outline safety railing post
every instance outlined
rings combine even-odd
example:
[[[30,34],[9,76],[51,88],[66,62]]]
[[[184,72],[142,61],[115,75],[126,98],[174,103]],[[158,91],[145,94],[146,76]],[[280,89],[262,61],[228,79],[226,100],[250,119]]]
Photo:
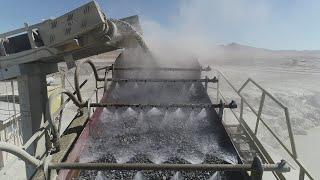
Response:
[[[257,157],[254,157],[252,164],[253,171],[252,169],[251,174],[251,179],[254,180],[262,180],[263,173],[263,169],[261,159]]]
[[[95,92],[96,96],[96,103],[98,103],[98,81],[96,79],[95,83],[96,87],[96,94]]]
[[[260,103],[258,112],[257,117],[255,129],[255,135],[257,135],[258,128],[261,117],[263,107],[265,98],[265,93],[263,90],[262,93]]]
[[[219,95],[220,91],[219,93],[220,89],[219,91],[220,82],[221,78],[220,80],[220,72],[218,72],[218,76],[217,79],[218,77],[217,88],[217,94],[216,99],[218,103],[219,99]]]
[[[219,84],[221,77],[226,81],[227,85],[228,85],[239,95],[240,99],[240,116],[238,119],[236,114],[232,110],[230,111],[234,113],[233,114],[238,120],[240,124],[241,125],[248,126],[246,121],[243,119],[244,113],[244,104],[246,104],[252,111],[257,117],[257,121],[261,122],[271,134],[288,154],[299,167],[300,168],[299,175],[299,180],[304,180],[306,176],[308,179],[312,180],[314,179],[310,173],[308,171],[301,163],[298,159],[295,144],[291,122],[289,114],[288,108],[285,106],[274,97],[271,94],[250,78],[246,81],[244,83],[239,89],[236,89],[231,83],[225,76],[223,73],[218,70],[216,70],[218,75],[217,92],[217,99],[220,95],[223,99],[223,93],[219,91]],[[268,96],[268,98],[277,104],[284,110],[289,137],[291,148],[287,147],[284,143],[285,142],[281,141],[271,128],[265,123],[261,117],[263,105],[265,100],[265,96]],[[246,87],[249,82],[253,83],[253,84],[263,92],[262,97],[260,101],[260,106],[258,112],[253,108],[241,94],[242,90]],[[254,139],[254,141],[258,141],[259,145],[257,146],[262,146],[258,139]],[[258,133],[257,132],[258,125],[256,123],[255,133]],[[253,133],[252,131],[252,135],[257,135]],[[251,130],[249,127],[248,128]]]
[[[305,176],[305,172],[303,168],[300,168],[299,176],[299,180],[304,180]]]
[[[288,108],[283,109],[285,110],[285,114],[287,126],[289,135],[291,148],[292,150],[292,155],[295,156],[293,157],[297,159],[297,154],[296,150],[295,143],[293,135],[293,131],[292,130],[290,118],[288,110]]]
[[[244,106],[243,108],[244,104],[243,99],[241,96],[240,103],[240,120],[243,120],[243,114]]]

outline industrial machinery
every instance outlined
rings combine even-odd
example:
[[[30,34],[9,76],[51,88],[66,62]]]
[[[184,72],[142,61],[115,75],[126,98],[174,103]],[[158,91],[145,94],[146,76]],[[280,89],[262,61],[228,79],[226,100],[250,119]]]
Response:
[[[219,70],[214,77],[203,77],[203,73],[214,70],[200,66],[197,60],[175,60],[174,64],[163,64],[160,59],[152,55],[143,39],[138,17],[134,16],[118,20],[109,18],[102,12],[97,3],[93,1],[57,18],[48,20],[0,35],[0,68],[2,80],[17,78],[19,89],[19,100],[21,112],[21,128],[23,132],[23,148],[3,142],[0,143],[0,150],[9,152],[26,161],[27,179],[205,179],[245,179],[260,180],[268,171],[274,179],[288,179],[285,174],[293,170],[298,172],[299,179],[313,178],[297,159],[288,110],[268,92],[250,79],[238,91]],[[119,49],[124,49],[112,64],[98,69],[92,60],[84,60],[75,67],[74,78],[74,92],[62,89],[52,94],[47,99],[46,75],[57,71],[57,63],[65,61],[69,69],[74,67],[77,60]],[[260,118],[265,97],[269,97],[284,109],[287,124],[290,147],[285,146],[282,139]],[[288,155],[278,160],[273,158],[258,137],[259,124],[265,126]],[[79,78],[81,69],[87,63],[92,69],[95,80],[95,89],[89,97],[84,97],[80,89],[87,81],[80,82]],[[256,85],[262,92],[261,103],[257,112],[240,92],[250,83]],[[74,103],[78,109],[78,113],[65,130],[61,132],[61,121],[57,117],[67,103]],[[248,106],[258,118],[253,130],[245,120],[244,105]],[[69,97],[56,112],[51,112],[52,101],[63,93]],[[223,83],[230,87],[239,99],[231,99],[225,95],[222,89]],[[227,112],[232,113],[236,119],[236,123],[228,124],[225,116]],[[208,94],[213,85],[217,96],[214,100]],[[102,99],[98,98],[98,92],[103,92]],[[96,94],[95,103],[91,98]]]

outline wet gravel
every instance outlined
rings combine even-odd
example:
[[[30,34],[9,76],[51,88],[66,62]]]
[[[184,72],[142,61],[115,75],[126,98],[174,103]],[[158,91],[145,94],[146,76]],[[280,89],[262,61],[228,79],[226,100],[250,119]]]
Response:
[[[88,170],[84,171],[81,171],[78,179],[84,180],[85,179],[99,180],[112,179],[133,179],[137,180],[143,178],[153,180],[168,180],[174,177],[180,177],[187,180],[198,179],[209,179],[216,172],[212,171],[196,171],[188,172],[182,171],[180,172],[163,170],[157,171],[127,171],[111,170],[105,171]],[[153,163],[145,154],[138,154],[130,159],[127,163]],[[175,157],[172,157],[163,163],[168,164],[190,164],[189,162],[183,159]],[[108,163],[116,163],[116,159],[111,154],[107,154],[97,161],[96,162],[103,163],[101,162]],[[206,163],[227,163],[213,156],[207,155],[204,161]],[[221,179],[226,179],[226,177],[222,172],[220,175]]]
[[[158,164],[162,163],[175,164],[202,164],[200,163],[223,164],[228,163],[225,159],[235,159],[236,155],[232,149],[230,150],[231,143],[226,141],[226,136],[221,128],[221,122],[216,120],[211,121],[212,110],[197,108],[193,109],[183,108],[174,108],[168,109],[162,108],[149,108],[143,109],[131,108],[104,109],[103,112],[95,126],[90,127],[90,135],[89,142],[86,146],[85,151],[80,158],[80,162],[130,163],[154,163]],[[111,103],[139,103],[144,104],[149,103],[154,104],[161,103],[165,104],[176,103],[211,103],[203,89],[199,84],[187,83],[176,84],[172,83],[129,83],[123,84],[117,83],[108,100]],[[78,179],[91,179],[95,180],[116,179],[144,179],[164,180],[181,177],[184,179],[209,179],[215,172],[204,171],[182,172],[159,170],[161,171],[116,171],[81,171]],[[221,180],[227,177],[221,172]]]

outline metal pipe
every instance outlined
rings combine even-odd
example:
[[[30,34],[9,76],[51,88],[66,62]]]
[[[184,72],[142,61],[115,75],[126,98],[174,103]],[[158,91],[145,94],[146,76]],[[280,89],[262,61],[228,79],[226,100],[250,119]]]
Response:
[[[35,142],[35,141],[39,139],[43,136],[45,132],[45,128],[41,129],[31,136],[31,137],[22,147],[22,149],[26,149],[25,150],[29,148],[31,144]]]
[[[80,102],[84,102],[83,101],[80,90],[79,81],[79,70],[82,65],[86,63],[89,64],[93,71],[96,81],[104,81],[104,78],[99,78],[97,70],[93,62],[89,59],[88,59],[83,62],[82,62],[76,66],[75,71],[74,80],[76,93],[77,97]]]
[[[209,69],[207,68],[180,68],[164,67],[114,67],[113,71],[114,70],[130,70],[134,71],[135,70],[152,71],[197,71],[195,72],[202,71],[209,71]]]
[[[76,100],[77,100],[75,96],[73,96],[76,95],[76,91],[75,91],[72,93],[73,95],[72,97],[74,97],[73,100],[70,98],[70,97],[59,107],[61,108],[58,108],[56,112],[58,112],[63,108],[64,108],[67,103],[71,100],[73,101]],[[87,83],[88,79],[87,79],[83,81],[80,85],[80,89]],[[54,115],[58,115],[54,113],[53,115],[56,116]]]
[[[140,33],[136,31],[136,29],[129,23],[125,21],[116,19],[108,19],[113,23],[115,23],[116,27],[123,26],[121,27],[125,27],[126,30],[131,30],[131,35],[135,38],[138,43],[146,53],[149,53],[150,52],[148,47],[145,42]]]
[[[255,135],[257,135],[259,123],[260,121],[263,108],[265,99],[265,93],[263,90],[262,95],[260,101],[260,103],[257,117],[255,129]]]
[[[92,103],[91,102],[90,107],[135,107],[144,108],[148,107],[165,108],[219,108],[223,106],[225,108],[236,108],[236,107],[233,100],[231,103],[227,104],[130,104],[112,103]]]
[[[9,143],[4,142],[0,142],[0,150],[3,151],[10,153],[20,158],[24,161],[29,163],[37,167],[41,166],[42,164],[42,162],[29,154],[21,148],[15,145],[13,145]]]
[[[249,171],[253,170],[252,165],[250,164],[158,164],[136,163],[128,163],[124,164],[112,163],[68,163],[62,162],[64,163],[50,163],[48,166],[49,169],[73,169],[96,170],[161,170],[184,171]],[[281,166],[278,164],[263,164],[262,166],[264,171],[290,172],[290,166]]]
[[[58,108],[59,111],[56,113],[59,113],[59,122],[60,122],[61,122],[63,115],[64,109],[65,107],[64,102],[64,98],[63,94],[61,94],[60,99],[60,107],[64,107],[62,109]],[[66,75],[65,73],[61,73],[60,75],[61,81],[61,88],[63,89],[67,88],[65,86]],[[61,128],[61,123],[60,123],[59,123],[58,130],[59,128],[59,133]]]
[[[120,79],[112,78],[108,78],[107,81],[120,82],[151,82],[210,82],[214,83],[218,82],[217,78],[215,77],[211,79],[210,78],[204,79]]]
[[[268,94],[268,97],[272,99],[274,101],[280,106],[284,109],[287,107],[285,106],[274,97],[267,91],[254,81],[250,78],[248,80],[251,82],[257,87],[266,93],[267,96]]]
[[[69,98],[73,101],[76,106],[81,107],[82,104],[78,101],[78,100],[72,93],[67,90],[63,89],[60,89],[49,96],[48,103],[47,102],[46,112],[48,119],[49,126],[52,132],[52,140],[54,148],[57,148],[54,150],[59,150],[60,147],[59,142],[59,133],[60,129],[58,129],[54,123],[54,119],[53,114],[51,111],[52,108],[51,107],[55,98],[59,95],[64,94],[68,95]]]
[[[50,128],[52,131],[52,140],[56,150],[58,150],[60,145],[59,144],[60,128],[57,128],[54,124],[53,120],[56,115],[56,113],[51,113],[51,109],[52,101],[53,103],[55,97],[62,94],[66,94],[69,98],[60,106],[56,112],[58,112],[62,110],[67,103],[71,100],[72,100],[75,105],[80,108],[85,107],[87,103],[81,103],[74,95],[78,92],[76,91],[72,93],[69,91],[65,89],[60,89],[62,90],[57,91],[50,95],[47,105],[47,110],[48,120],[50,127]],[[79,90],[86,84],[88,80],[84,80],[80,85],[78,88],[79,88]],[[60,120],[58,123],[59,123],[58,127],[60,127],[60,122],[61,124]]]

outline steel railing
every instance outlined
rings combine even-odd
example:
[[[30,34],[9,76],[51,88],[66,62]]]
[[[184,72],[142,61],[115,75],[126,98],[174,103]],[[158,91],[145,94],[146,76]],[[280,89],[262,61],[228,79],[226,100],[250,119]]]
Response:
[[[96,102],[97,104],[98,100],[98,90],[102,88],[98,88],[98,82],[105,81],[107,73],[108,73],[109,69],[97,69],[94,64],[90,59],[88,59],[78,64],[75,69],[74,79],[75,87],[75,92],[71,92],[67,90],[63,89],[54,93],[50,95],[47,105],[47,108],[48,120],[51,130],[52,140],[51,140],[55,149],[58,150],[60,146],[59,141],[61,122],[61,120],[58,121],[58,127],[54,122],[55,118],[59,112],[63,110],[63,109],[70,100],[79,108],[86,107],[88,108],[88,117],[90,117],[90,104],[92,96],[95,94]],[[80,72],[79,72],[81,68],[84,64],[89,64],[93,72],[93,74],[95,78],[95,88],[93,89],[93,93],[85,100],[83,100],[81,92],[81,88],[87,83],[89,78],[85,80],[80,84],[79,81],[79,76]],[[68,96],[68,98],[65,103],[62,104],[58,109],[58,110],[53,113],[50,112],[52,103],[53,103],[54,98],[60,95],[64,94]],[[98,71],[100,71],[101,70],[105,70],[106,72],[102,78],[98,76]]]
[[[25,161],[34,165],[37,164],[37,169],[42,162],[43,161],[38,160],[33,156],[27,153],[26,150],[33,144],[40,140],[45,135],[45,141],[46,149],[45,153],[40,155],[40,159],[52,152],[54,143],[58,141],[59,137],[60,125],[59,123],[57,128],[54,122],[55,117],[60,113],[70,100],[78,106],[82,103],[78,101],[75,95],[78,94],[77,89],[78,91],[89,81],[86,79],[80,84],[76,84],[78,85],[75,92],[70,92],[66,90],[61,90],[50,95],[48,105],[47,107],[48,119],[41,128],[38,129],[21,147],[10,144],[4,142],[0,142],[0,151],[6,151],[24,160]],[[61,104],[61,106],[53,113],[49,112],[49,110],[53,101],[52,99],[57,96],[63,94],[61,93],[67,94],[69,98]],[[7,164],[9,165],[15,163],[17,159],[13,159]],[[94,75],[96,76],[97,71],[95,71],[95,67],[93,67],[94,71]],[[97,92],[98,87],[97,86],[95,92]],[[6,126],[7,126],[11,123],[7,123]],[[2,169],[0,171],[7,169],[8,168]],[[51,101],[50,99],[51,96]]]
[[[310,180],[314,179],[308,171],[298,159],[295,144],[288,108],[285,106],[267,91],[254,81],[250,78],[241,86],[239,90],[235,88],[231,82],[226,77],[221,71],[216,69],[218,81],[217,86],[217,93],[216,97],[218,101],[220,98],[225,102],[227,101],[220,88],[222,81],[225,81],[227,84],[233,91],[236,95],[240,97],[240,117],[234,109],[230,109],[230,110],[241,126],[245,131],[251,137],[254,142],[254,145],[259,149],[262,154],[269,162],[273,162],[272,158],[265,149],[260,141],[257,137],[258,129],[260,122],[264,125],[268,131],[276,140],[285,151],[293,160],[299,167],[299,180],[304,180],[307,176]],[[282,109],[284,113],[290,142],[290,149],[286,147],[285,143],[281,140],[279,136],[268,125],[261,117],[265,102],[265,97],[268,97]],[[259,108],[258,111],[255,110],[241,93],[243,90],[250,82],[262,92],[259,104]],[[248,125],[246,120],[244,118],[244,105],[248,106],[251,111],[255,114],[256,118],[255,128],[251,129]]]

